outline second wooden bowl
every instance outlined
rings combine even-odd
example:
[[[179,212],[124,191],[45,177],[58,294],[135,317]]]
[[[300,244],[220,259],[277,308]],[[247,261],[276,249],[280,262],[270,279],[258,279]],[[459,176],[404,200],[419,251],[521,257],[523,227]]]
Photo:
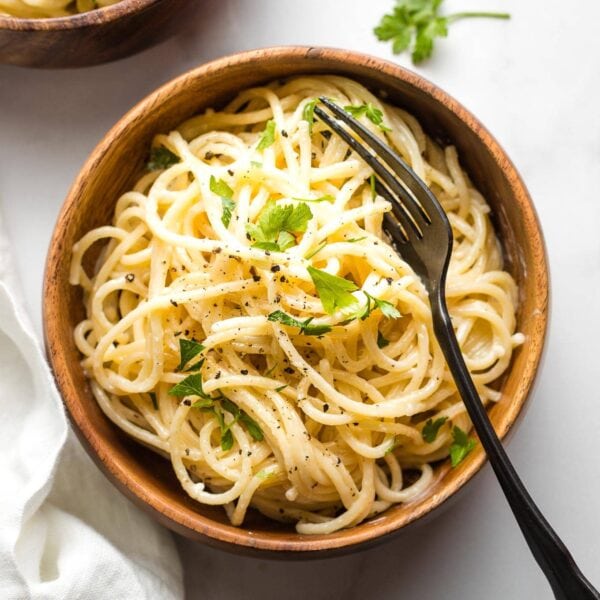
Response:
[[[111,61],[137,52],[164,39],[176,31],[179,24],[185,21],[196,3],[192,0],[124,0],[108,7],[66,17],[34,19],[24,19],[0,16],[0,63],[47,68],[82,67]]]
[[[525,344],[517,351],[502,384],[502,399],[490,411],[492,421],[500,437],[504,437],[517,419],[533,383],[542,352],[547,322],[548,277],[542,235],[529,195],[514,166],[487,130],[463,107],[438,88],[413,73],[379,59],[342,50],[290,47],[247,52],[208,63],[170,82],[146,98],[118,122],[91,155],[69,193],[59,217],[48,254],[44,294],[44,321],[48,357],[77,433],[95,462],[125,494],[173,530],[215,546],[243,553],[269,553],[277,557],[310,556],[347,552],[387,538],[432,512],[464,486],[480,470],[485,458],[479,447],[456,470],[446,462],[436,467],[436,483],[426,496],[411,503],[393,507],[385,513],[353,528],[322,536],[305,536],[252,512],[242,528],[230,526],[222,509],[196,504],[182,490],[167,461],[133,442],[104,416],[91,393],[73,339],[73,328],[84,316],[80,290],[68,284],[72,245],[87,231],[110,221],[117,198],[132,186],[142,172],[152,138],[157,132],[168,132],[189,117],[206,108],[221,105],[242,89],[282,77],[311,73],[334,73],[354,78],[416,116],[431,136],[456,145],[464,167],[490,204],[508,267],[518,282],[520,293],[518,328],[525,336]]]

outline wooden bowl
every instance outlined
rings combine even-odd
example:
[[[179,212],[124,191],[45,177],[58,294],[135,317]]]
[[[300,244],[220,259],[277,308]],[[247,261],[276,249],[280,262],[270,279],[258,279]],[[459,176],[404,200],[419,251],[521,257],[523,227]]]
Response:
[[[176,31],[178,25],[190,16],[188,12],[196,2],[192,0],[123,0],[108,7],[66,17],[39,19],[23,19],[0,16],[0,63],[47,68],[82,67],[111,61],[137,52],[164,39]]]
[[[440,140],[457,145],[463,165],[492,207],[496,227],[504,248],[507,265],[519,284],[520,296],[517,325],[527,340],[514,356],[509,372],[502,381],[502,398],[491,410],[491,419],[500,437],[504,437],[521,411],[534,379],[542,353],[547,321],[548,276],[543,240],[536,214],[527,191],[512,163],[487,130],[462,106],[438,88],[413,73],[379,59],[342,50],[316,48],[290,47],[252,51],[216,60],[175,79],[146,98],[121,119],[106,136],[87,161],[64,203],[52,238],[46,268],[44,296],[44,318],[47,353],[59,387],[79,437],[102,470],[128,496],[164,524],[183,535],[232,551],[287,556],[319,556],[345,552],[383,540],[433,511],[468,482],[481,469],[485,456],[479,445],[457,469],[451,469],[447,461],[436,467],[436,484],[421,500],[393,507],[385,513],[353,528],[327,535],[305,536],[252,512],[242,528],[230,526],[221,507],[202,506],[188,498],[171,471],[170,463],[132,441],[104,416],[91,393],[80,364],[80,356],[73,341],[73,328],[84,316],[80,289],[67,283],[73,243],[91,229],[110,221],[117,198],[132,186],[142,172],[152,138],[157,132],[169,132],[184,120],[206,108],[221,105],[240,90],[278,78],[307,73],[335,73],[354,78],[418,117],[428,133]]]

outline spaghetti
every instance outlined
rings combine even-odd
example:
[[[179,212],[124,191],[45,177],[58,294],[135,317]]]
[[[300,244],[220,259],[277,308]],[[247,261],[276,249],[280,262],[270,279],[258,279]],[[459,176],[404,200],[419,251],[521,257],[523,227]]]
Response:
[[[414,117],[382,102],[359,83],[337,76],[306,76],[243,91],[221,111],[210,110],[183,123],[176,131],[154,138],[150,172],[116,202],[113,223],[90,231],[73,248],[71,283],[83,287],[86,315],[74,333],[96,399],[107,417],[126,433],[170,459],[183,489],[199,503],[224,506],[232,523],[240,526],[250,505],[273,519],[295,523],[298,533],[324,534],[355,525],[395,504],[410,501],[427,492],[435,479],[431,463],[451,455],[454,464],[473,447],[465,442],[470,423],[433,333],[428,298],[419,279],[389,244],[381,225],[389,204],[372,190],[370,168],[313,117],[315,99],[323,94],[338,102],[394,147],[430,187],[447,211],[455,236],[447,284],[448,305],[466,361],[483,402],[498,401],[500,394],[492,385],[508,367],[514,347],[523,341],[515,322],[516,284],[502,268],[502,253],[488,217],[489,207],[461,168],[454,147],[441,148],[424,133]],[[104,244],[91,277],[83,266],[85,253],[98,241]]]

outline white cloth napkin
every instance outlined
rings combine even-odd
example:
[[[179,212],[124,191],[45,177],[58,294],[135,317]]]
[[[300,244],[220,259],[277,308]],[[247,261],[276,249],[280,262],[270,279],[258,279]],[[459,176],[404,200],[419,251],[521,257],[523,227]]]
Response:
[[[6,237],[0,234],[0,597],[9,600],[40,599],[139,600],[151,599],[170,600],[184,597],[181,568],[171,534],[151,520],[124,497],[107,481],[83,450],[70,430],[64,410],[41,348],[19,299],[20,295],[14,276]]]

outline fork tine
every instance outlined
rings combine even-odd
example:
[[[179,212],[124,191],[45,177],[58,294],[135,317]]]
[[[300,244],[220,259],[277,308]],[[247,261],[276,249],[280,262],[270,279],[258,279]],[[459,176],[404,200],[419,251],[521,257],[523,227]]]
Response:
[[[415,222],[422,228],[432,221],[428,218],[424,218],[422,208],[415,208],[419,205],[411,196],[409,192],[377,157],[370,152],[368,148],[364,146],[344,127],[337,121],[317,106],[314,111],[316,115],[345,141],[374,171],[396,197],[392,195],[389,199],[394,205],[403,204],[406,212],[410,213],[411,219]]]
[[[390,202],[394,216],[402,227],[402,233],[407,241],[414,241],[415,236],[420,239],[423,237],[423,233],[419,228],[412,218],[412,217],[402,204],[396,201],[388,189],[377,179],[375,186],[376,192]]]
[[[391,170],[397,175],[413,194],[415,199],[411,197],[409,201],[409,208],[418,210],[427,222],[431,222],[431,216],[439,217],[446,223],[447,217],[438,200],[407,163],[365,127],[334,102],[325,97],[320,97],[319,100],[326,106],[341,120],[345,123],[379,156],[383,159]]]

